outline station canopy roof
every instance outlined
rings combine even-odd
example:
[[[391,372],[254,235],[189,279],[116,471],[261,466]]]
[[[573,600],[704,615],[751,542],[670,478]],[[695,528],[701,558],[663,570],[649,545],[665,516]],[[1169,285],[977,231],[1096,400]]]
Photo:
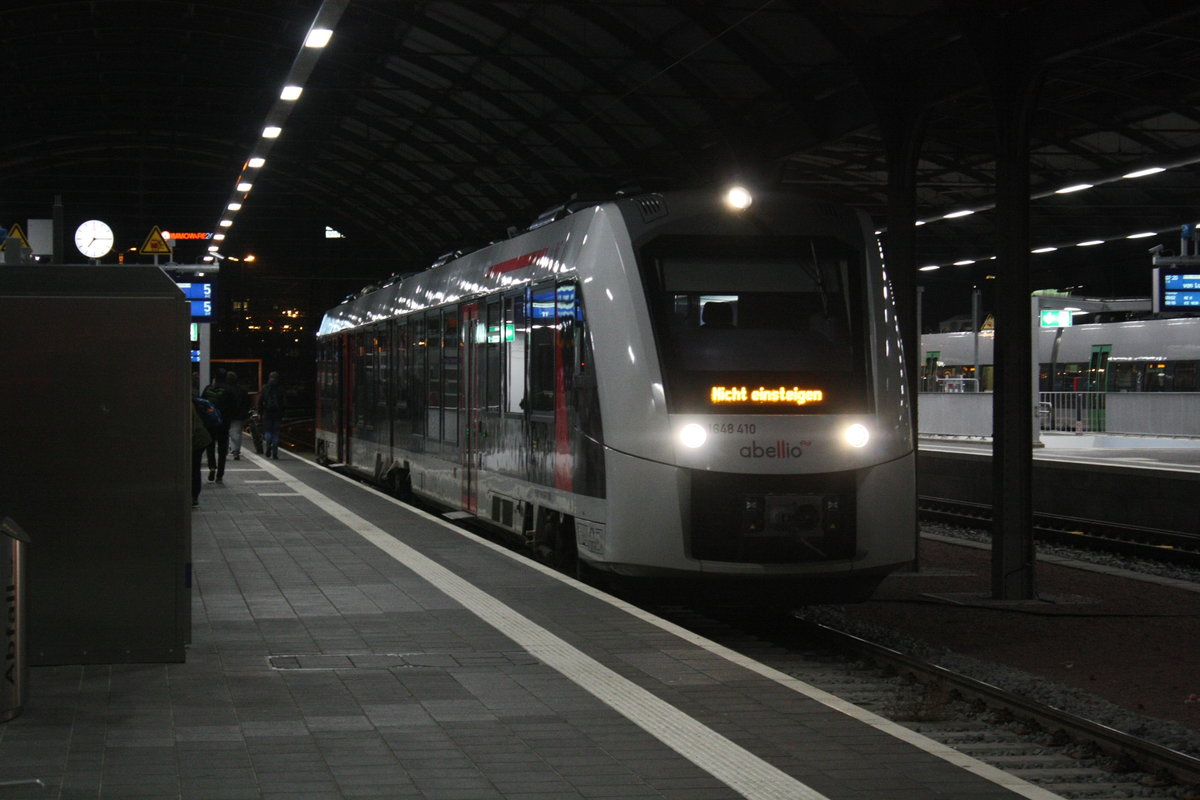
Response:
[[[1031,245],[1060,248],[1034,259],[1035,281],[1080,283],[1092,294],[1121,293],[1129,272],[1148,273],[1150,244],[1177,247],[1181,224],[1200,222],[1200,4],[1185,2],[854,0],[618,0],[603,2],[461,2],[378,0],[63,0],[9,4],[3,16],[4,135],[0,140],[0,225],[48,217],[59,195],[68,231],[89,217],[110,222],[121,249],[140,247],[153,225],[176,232],[224,232],[223,254],[260,253],[261,267],[300,277],[353,281],[420,269],[445,251],[492,241],[574,194],[747,182],[815,191],[863,208],[883,227],[888,203],[884,109],[909,108],[922,123],[916,176],[918,265],[941,265],[922,280],[984,279],[995,244],[996,130],[1013,119],[997,109],[991,88],[1011,70],[1033,67],[1042,77],[1030,126]],[[302,47],[311,26],[332,19],[333,37],[324,49]],[[198,259],[208,242],[180,241],[176,259]],[[298,100],[279,99],[291,77],[303,88]],[[1151,167],[1165,170],[1133,179],[1121,177]],[[267,125],[279,125],[280,136],[264,140]],[[1055,191],[1083,183],[1093,188],[1061,194]]]

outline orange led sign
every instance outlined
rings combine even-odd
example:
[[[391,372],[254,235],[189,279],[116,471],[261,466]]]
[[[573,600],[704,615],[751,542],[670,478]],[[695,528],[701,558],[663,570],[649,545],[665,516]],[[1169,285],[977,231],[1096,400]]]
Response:
[[[783,405],[793,404],[801,406],[824,401],[824,392],[818,389],[802,389],[798,387],[760,387],[753,389],[743,386],[737,387],[713,386],[710,390],[710,403],[714,405],[731,404]]]

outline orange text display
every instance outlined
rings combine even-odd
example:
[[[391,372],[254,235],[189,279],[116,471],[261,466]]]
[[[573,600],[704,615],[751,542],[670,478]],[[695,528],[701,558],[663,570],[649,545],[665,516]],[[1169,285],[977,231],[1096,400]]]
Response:
[[[713,405],[730,404],[783,405],[803,405],[824,402],[824,394],[822,390],[812,389],[802,389],[798,387],[760,387],[753,389],[744,386],[738,387],[714,386],[710,388],[710,401]]]

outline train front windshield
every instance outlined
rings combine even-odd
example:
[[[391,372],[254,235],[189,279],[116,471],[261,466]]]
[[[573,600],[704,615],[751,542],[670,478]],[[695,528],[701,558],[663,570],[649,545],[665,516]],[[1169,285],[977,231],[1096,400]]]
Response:
[[[788,239],[754,247],[723,248],[690,240],[656,248],[645,261],[647,284],[667,383],[668,403],[672,411],[694,413],[849,413],[867,410],[862,328],[865,314],[858,257],[843,245],[828,239]]]

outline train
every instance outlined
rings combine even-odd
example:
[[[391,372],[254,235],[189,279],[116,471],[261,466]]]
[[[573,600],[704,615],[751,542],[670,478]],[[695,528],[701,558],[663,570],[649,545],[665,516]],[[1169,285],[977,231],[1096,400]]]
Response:
[[[916,533],[914,437],[896,312],[881,255],[866,214],[788,192],[752,195],[741,188],[733,193],[700,190],[633,193],[573,201],[549,210],[524,230],[470,252],[453,252],[423,271],[370,287],[326,312],[317,335],[316,453],[319,461],[512,537],[543,560],[592,579],[605,576],[723,596],[797,602],[864,600],[888,573],[914,560]]]
[[[1039,391],[1047,392],[1200,392],[1200,317],[1171,315],[1128,321],[1093,323],[1038,330]],[[977,336],[970,331],[922,335],[923,370],[922,391],[989,391],[993,389],[993,331],[983,331]]]

